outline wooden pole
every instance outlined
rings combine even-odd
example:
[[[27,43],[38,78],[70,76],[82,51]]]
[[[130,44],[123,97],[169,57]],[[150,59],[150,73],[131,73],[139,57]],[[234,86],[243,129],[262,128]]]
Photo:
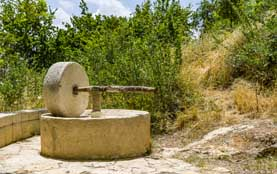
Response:
[[[101,112],[101,96],[102,96],[101,92],[92,92],[92,96],[91,94],[92,98],[93,104],[92,112]]]
[[[142,93],[155,92],[155,88],[151,87],[137,86],[89,86],[85,87],[79,87],[74,89],[76,93],[81,92],[102,92],[119,93]]]
[[[73,89],[73,93],[74,95],[78,95],[79,92],[90,92],[91,94],[93,106],[92,107],[92,112],[101,112],[101,100],[102,94],[103,92],[116,93],[151,93],[156,91],[156,89],[152,87],[138,86],[90,86],[82,87],[74,86]]]

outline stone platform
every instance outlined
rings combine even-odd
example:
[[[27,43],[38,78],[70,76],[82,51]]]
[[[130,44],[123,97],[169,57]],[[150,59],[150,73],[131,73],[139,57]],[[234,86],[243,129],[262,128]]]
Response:
[[[72,174],[199,174],[199,169],[181,160],[170,158],[162,159],[155,159],[148,157],[139,158],[127,160],[117,161],[89,161],[81,162],[58,160],[53,159],[44,157],[40,155],[40,136],[36,136],[20,142],[18,142],[2,148],[0,148],[0,173],[3,174]]]
[[[104,109],[100,112],[92,114],[98,114],[90,117],[91,110],[87,110],[82,116],[77,118],[59,117],[55,117],[50,114],[45,114],[41,116],[40,127],[41,125],[41,154],[54,158],[76,160],[101,159],[107,160],[118,159],[142,156],[150,152],[151,145],[150,126],[150,116],[148,112],[143,111],[116,109]]]

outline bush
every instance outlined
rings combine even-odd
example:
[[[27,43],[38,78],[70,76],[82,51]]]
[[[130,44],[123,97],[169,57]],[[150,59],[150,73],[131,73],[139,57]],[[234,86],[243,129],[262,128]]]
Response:
[[[1,105],[0,110],[3,111],[15,111],[21,109],[26,109],[42,107],[42,96],[41,98],[42,90],[42,83],[44,75],[45,74],[43,70],[39,73],[31,69],[28,69],[26,63],[22,61],[18,60],[14,62],[10,62],[1,68],[0,93],[0,101]]]
[[[230,56],[229,65],[233,67],[233,77],[243,77],[266,86],[270,85],[274,85],[274,84],[277,79],[277,20],[276,15],[273,15],[264,25],[260,27],[246,33],[247,40],[245,44],[241,48],[236,51]]]
[[[135,11],[129,18],[112,16],[94,15],[90,12],[84,0],[80,2],[81,16],[72,16],[71,23],[65,24],[64,28],[57,28],[52,25],[54,14],[47,6],[46,1],[24,0],[20,1],[12,0],[2,0],[0,4],[2,10],[0,14],[0,37],[0,60],[14,54],[19,56],[16,61],[4,60],[6,65],[3,69],[5,73],[0,80],[2,85],[0,90],[5,104],[5,110],[13,110],[13,105],[20,107],[33,107],[42,105],[40,97],[44,72],[52,64],[59,61],[74,61],[79,63],[86,69],[91,85],[137,85],[152,86],[157,88],[157,93],[153,95],[137,95],[133,94],[127,95],[123,94],[113,95],[105,94],[103,107],[110,108],[123,108],[147,110],[151,112],[153,126],[161,130],[166,129],[166,120],[175,120],[175,112],[182,109],[184,100],[191,104],[190,96],[194,95],[189,91],[184,91],[184,87],[179,83],[178,78],[182,61],[181,56],[181,46],[191,38],[191,27],[190,22],[191,10],[187,8],[182,8],[179,1],[172,0],[158,1],[153,2],[149,0],[145,1],[141,6],[137,6]]]
[[[23,92],[24,94],[24,89],[26,85],[26,81],[24,77],[27,71],[26,66],[23,62],[17,61],[8,64],[1,68],[2,70],[2,76],[0,86],[0,92],[2,99],[2,106],[1,110],[10,110],[17,109],[22,102]]]

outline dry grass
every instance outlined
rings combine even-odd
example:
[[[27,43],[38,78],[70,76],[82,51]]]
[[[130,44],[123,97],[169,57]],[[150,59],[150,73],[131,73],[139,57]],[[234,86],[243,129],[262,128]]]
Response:
[[[183,49],[183,61],[182,70],[180,74],[180,78],[181,80],[190,84],[192,89],[198,91],[202,97],[202,99],[189,108],[185,106],[186,110],[177,114],[177,119],[175,125],[177,129],[181,129],[185,128],[184,130],[189,138],[193,139],[198,138],[223,123],[233,122],[231,117],[223,118],[224,112],[222,112],[222,107],[214,103],[214,99],[208,99],[204,92],[207,84],[211,86],[215,84],[222,84],[231,80],[231,69],[226,65],[225,60],[231,53],[231,51],[244,42],[244,35],[238,30],[231,33],[222,33],[215,38],[211,33],[204,36],[196,42],[192,42]]]
[[[234,101],[235,104],[237,108],[240,113],[245,113],[254,112],[258,111],[258,98],[256,90],[248,86],[244,85],[237,85],[232,93]]]
[[[211,57],[216,57],[211,62],[205,73],[202,81],[205,85],[210,86],[215,86],[213,87],[221,86],[225,86],[229,85],[232,80],[231,74],[232,70],[229,66],[226,65],[225,60],[225,55],[221,53],[223,53],[224,52],[217,51],[212,53]]]
[[[209,101],[205,101],[200,105],[196,105],[188,109],[184,112],[181,112],[177,113],[177,119],[175,123],[175,127],[178,129],[183,129],[185,133],[185,137],[191,141],[200,138],[207,133],[215,128],[216,127],[221,125],[217,124],[221,121],[223,113],[222,112],[213,102]]]
[[[270,112],[273,113],[277,113],[277,91],[274,91],[272,96],[270,98],[270,104],[271,102],[270,108]]]
[[[244,36],[240,30],[235,30],[235,31],[227,35],[226,38],[220,45],[217,49],[208,53],[207,56],[206,66],[208,67],[206,72],[204,75],[203,81],[206,85],[211,86],[225,86],[229,85],[232,80],[231,74],[232,72],[232,67],[226,64],[226,59],[232,54],[233,50],[237,48],[242,45],[245,40]]]
[[[277,92],[270,92],[271,96],[260,91],[256,91],[255,84],[241,81],[240,82],[232,80],[232,68],[227,63],[228,58],[232,55],[233,51],[245,43],[245,37],[239,29],[237,29],[231,33],[223,33],[216,38],[210,34],[206,35],[197,41],[187,45],[183,50],[183,66],[180,75],[180,79],[191,84],[191,88],[198,91],[202,98],[202,99],[189,108],[184,105],[185,111],[177,113],[177,119],[174,126],[178,129],[182,129],[187,139],[194,140],[199,138],[208,132],[218,127],[241,122],[246,117],[253,116],[270,115],[272,113],[277,113]],[[230,88],[223,90],[213,87],[225,87],[229,86]],[[236,84],[232,86],[231,84]]]
[[[184,161],[189,163],[192,164],[193,164],[198,167],[203,168],[207,166],[208,164],[208,160],[204,158],[202,158],[196,155],[192,155],[188,156],[185,160],[184,158]]]
[[[187,46],[183,50],[183,58],[184,62],[181,74],[185,79],[188,76],[192,76],[191,79],[194,79],[195,83],[199,85],[202,84],[209,86],[225,86],[229,84],[232,79],[231,74],[232,70],[231,67],[226,64],[226,59],[230,56],[231,52],[245,42],[245,38],[241,31],[238,29],[231,33],[224,33],[217,36],[217,38],[210,34],[205,36],[197,42],[191,44]]]
[[[206,53],[210,51],[212,51],[216,49],[218,44],[216,42],[210,34],[206,34],[200,39],[185,46],[182,53],[183,63],[180,74],[182,79],[185,81],[190,80],[196,86],[200,86],[200,83],[203,75],[206,71],[205,60],[206,62]]]
[[[275,174],[277,171],[277,158],[275,157],[270,157],[266,158],[262,158],[251,161],[250,161],[245,165],[244,166],[245,169],[252,172],[253,173],[260,173]]]
[[[262,91],[259,91],[259,86],[254,85],[250,83],[248,83],[244,81],[240,81],[234,85],[234,89],[232,93],[233,99],[236,106],[239,112],[243,114],[244,113],[252,113],[250,112],[262,113],[271,114],[276,113],[277,103],[277,93],[274,91],[269,92],[269,95]]]
[[[218,46],[217,40],[215,40],[212,34],[205,34],[203,37],[185,46],[182,51],[182,56],[185,64],[186,63],[192,63],[194,64],[198,62],[199,63],[205,61],[205,56],[207,52],[215,50]],[[223,34],[219,36],[222,39],[226,36]]]

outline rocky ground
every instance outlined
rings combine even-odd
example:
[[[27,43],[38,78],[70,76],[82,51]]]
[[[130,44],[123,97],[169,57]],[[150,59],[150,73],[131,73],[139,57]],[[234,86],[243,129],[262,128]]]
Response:
[[[160,137],[159,142],[163,146],[160,146],[154,150],[153,156],[172,158],[183,160],[199,168],[201,172],[208,173],[206,172],[214,173],[255,174],[277,174],[277,125],[270,119],[258,120],[250,120],[231,126],[220,128],[210,132],[201,139],[182,147],[178,141],[181,141],[177,139],[175,143],[178,146],[172,147],[167,147],[166,144],[161,142],[166,140]]]
[[[152,154],[148,156],[140,158],[126,160],[112,161],[85,161],[83,162],[56,160],[44,157],[39,154],[40,148],[40,137],[37,136],[5,147],[0,149],[0,174],[8,174],[12,173],[23,174],[31,173],[38,174],[68,174],[72,173],[77,174],[131,174],[146,174],[150,173],[155,174],[230,174],[244,173],[246,174],[265,173],[277,173],[277,158],[273,157],[277,154],[277,125],[269,118],[264,120],[252,120],[232,126],[219,128],[205,135],[201,140],[182,146],[181,140],[176,138],[178,135],[167,135],[154,137]]]
[[[40,138],[37,136],[8,146],[0,149],[0,174],[27,174],[31,173],[36,174],[100,174],[146,174],[150,173],[157,174],[195,174],[200,173],[200,169],[190,164],[178,159],[174,158],[153,158],[149,156],[134,159],[118,161],[87,161],[83,162],[71,161],[56,160],[44,157],[39,154],[40,148]]]
[[[202,122],[201,127],[197,126],[189,129],[175,130],[171,133],[160,135],[154,135],[152,143],[152,153],[148,156],[132,159],[113,161],[66,161],[47,158],[40,155],[40,137],[38,136],[19,142],[10,145],[0,149],[0,174],[26,174],[30,173],[37,174],[126,174],[277,174],[277,125],[275,116],[259,117],[257,118],[255,113],[249,114],[241,114],[237,111],[232,99],[231,91],[208,91],[206,95],[208,99],[214,102],[221,110],[221,117],[218,121],[210,120],[217,123],[206,125],[206,122]],[[195,133],[200,134],[192,139],[190,135]],[[205,128],[205,130],[197,130],[200,128]]]

